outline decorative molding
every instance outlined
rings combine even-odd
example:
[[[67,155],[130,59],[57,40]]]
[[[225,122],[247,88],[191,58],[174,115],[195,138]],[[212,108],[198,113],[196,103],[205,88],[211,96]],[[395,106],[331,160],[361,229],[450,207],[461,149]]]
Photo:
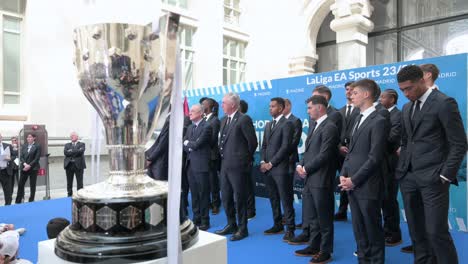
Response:
[[[0,121],[25,121],[27,120],[27,116],[25,115],[0,115]]]

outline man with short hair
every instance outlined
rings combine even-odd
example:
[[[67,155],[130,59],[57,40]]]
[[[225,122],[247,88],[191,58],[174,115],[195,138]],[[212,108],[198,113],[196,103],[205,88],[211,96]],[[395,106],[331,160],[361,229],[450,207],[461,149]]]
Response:
[[[431,89],[439,90],[439,88],[435,83],[436,80],[438,79],[440,71],[439,71],[438,67],[434,64],[427,63],[429,64],[424,64],[420,65],[420,67],[423,72],[423,78],[427,87],[429,87]]]
[[[302,161],[297,165],[297,172],[300,177],[305,178],[305,182],[303,192],[303,221],[304,230],[309,232],[308,236],[310,239],[307,247],[303,249],[295,251],[295,254],[299,256],[312,256],[310,263],[325,263],[330,261],[333,250],[333,244],[334,230],[333,225],[334,203],[334,183],[337,163],[334,161],[338,155],[338,151],[336,147],[339,142],[339,132],[334,123],[329,120],[326,113],[328,104],[324,97],[315,95],[307,100],[307,111],[311,119],[315,121],[312,130],[309,134],[305,143],[305,150]]]
[[[85,149],[85,143],[78,141],[78,135],[76,132],[72,132],[70,135],[71,142],[65,144],[64,149],[64,168],[66,172],[67,182],[67,191],[68,197],[71,197],[73,193],[73,180],[74,176],[76,177],[77,187],[77,191],[83,188],[83,173],[86,166],[84,155]]]
[[[384,234],[381,222],[382,218],[381,213],[382,194],[383,188],[381,163],[384,157],[386,138],[386,121],[384,117],[378,113],[373,105],[377,94],[379,94],[379,88],[375,81],[368,79],[363,79],[353,83],[353,89],[352,100],[355,106],[360,109],[360,114],[355,121],[351,134],[351,138],[349,147],[349,151],[345,159],[340,176],[340,186],[343,190],[347,191],[351,209],[353,229],[357,246],[358,263],[384,263],[385,258]]]
[[[248,179],[246,175],[250,175],[249,169],[252,162],[252,158],[258,144],[254,126],[251,118],[239,112],[240,97],[235,93],[227,93],[222,100],[222,106],[225,116],[221,122],[219,145],[221,160],[221,171],[220,175],[222,191],[222,200],[226,214],[228,223],[224,228],[214,233],[221,235],[233,234],[230,240],[235,241],[241,240],[248,236],[247,221],[246,198],[247,200],[246,187]],[[237,214],[237,224],[236,221],[236,212]]]
[[[192,201],[193,221],[201,230],[205,231],[210,227],[209,212],[210,205],[209,202],[210,198],[209,177],[209,165],[211,153],[212,128],[203,118],[203,108],[201,104],[196,104],[191,107],[189,116],[192,123],[188,126],[186,134],[184,138],[184,150],[187,154],[186,166],[187,170],[188,180],[191,193]]]
[[[412,64],[401,69],[397,75],[398,84],[403,94],[411,101],[404,105],[402,112],[402,141],[399,161],[395,176],[399,181],[411,238],[413,243],[415,263],[458,263],[457,252],[448,228],[449,193],[450,184],[458,185],[457,174],[467,150],[466,134],[457,103],[454,99],[434,89],[429,89],[424,79],[424,74],[420,67]]]
[[[400,223],[399,206],[397,198],[398,188],[398,184],[395,178],[395,172],[398,162],[397,150],[400,146],[401,140],[401,112],[396,105],[398,101],[398,93],[393,89],[387,89],[380,95],[380,103],[390,114],[390,125],[389,134],[387,138],[386,155],[386,164],[388,165],[384,174],[384,196],[382,210],[383,214],[385,239],[386,246],[396,246],[402,242],[401,237]]]
[[[270,100],[269,109],[273,120],[266,126],[261,151],[260,171],[264,174],[264,181],[266,185],[272,209],[273,217],[273,227],[263,232],[265,235],[269,235],[282,233],[284,229],[282,222],[282,215],[280,202],[283,204],[285,220],[287,227],[287,231],[283,238],[284,241],[288,241],[294,237],[295,225],[295,214],[293,204],[293,189],[292,182],[288,174],[289,166],[289,157],[293,133],[293,125],[285,119],[282,113],[285,104],[283,98],[275,97]]]
[[[221,204],[220,194],[219,175],[219,157],[218,136],[220,128],[220,121],[218,117],[213,112],[215,105],[215,100],[211,98],[206,98],[202,103],[204,110],[204,118],[208,124],[212,127],[212,136],[210,141],[211,147],[211,152],[209,166],[209,179],[211,198],[211,207],[213,216],[219,214],[219,208]]]
[[[12,146],[9,144],[4,142],[1,133],[0,135],[0,183],[1,183],[4,195],[5,205],[10,205],[12,201],[12,195],[13,173],[13,169],[12,165],[13,161],[11,159],[11,154]]]
[[[24,144],[21,150],[20,162],[21,170],[22,170],[18,185],[17,195],[15,203],[17,204],[22,203],[24,196],[24,189],[26,181],[29,179],[30,185],[30,193],[29,202],[33,202],[35,199],[36,184],[37,176],[40,166],[39,162],[41,154],[41,148],[39,144],[35,142],[36,138],[36,135],[32,133],[28,133],[26,138],[27,144]]]

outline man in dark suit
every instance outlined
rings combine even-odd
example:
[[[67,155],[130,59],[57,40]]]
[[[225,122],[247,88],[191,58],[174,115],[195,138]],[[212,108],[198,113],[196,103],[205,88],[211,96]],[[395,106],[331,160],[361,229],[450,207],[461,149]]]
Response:
[[[187,154],[186,166],[190,190],[192,199],[193,221],[200,229],[205,231],[210,227],[209,212],[210,203],[209,202],[210,191],[209,184],[209,165],[211,153],[212,128],[203,118],[203,107],[199,104],[191,106],[190,115],[190,119],[193,123],[188,126],[186,135],[184,138],[184,150]]]
[[[341,136],[341,132],[343,127],[343,118],[339,111],[330,104],[330,101],[332,97],[332,95],[331,91],[327,86],[323,85],[318,85],[320,86],[315,87],[312,93],[312,96],[317,95],[324,96],[327,101],[328,105],[327,110],[327,115],[329,119],[330,120],[334,122],[337,127],[340,134]],[[314,126],[310,123],[309,128],[309,133],[310,131],[310,127]]]
[[[347,82],[345,85],[345,94],[347,101],[346,105],[342,107],[339,111],[343,118],[343,124],[341,133],[341,137],[339,147],[339,160],[340,164],[338,169],[341,170],[344,159],[347,154],[349,150],[350,136],[351,132],[354,122],[355,118],[359,115],[360,110],[353,105],[351,97],[352,93],[352,82]],[[335,221],[346,221],[347,219],[348,197],[346,191],[340,191],[340,202],[338,210],[334,217]]]
[[[18,139],[16,136],[12,137],[11,138],[11,150],[10,148],[11,155],[11,159],[10,163],[12,168],[12,174],[13,172],[11,187],[11,194],[15,193],[14,192],[14,184],[15,180],[18,184],[19,180],[18,173],[19,166],[18,168],[19,160],[19,152],[18,154],[19,146]]]
[[[402,142],[399,162],[396,172],[396,176],[399,180],[409,229],[414,248],[415,263],[458,263],[457,252],[448,229],[449,191],[450,184],[457,185],[457,173],[467,150],[467,143],[464,127],[456,101],[437,90],[429,89],[423,80],[423,72],[418,66],[410,65],[401,69],[397,75],[399,88],[410,101],[404,105],[402,112]]]
[[[387,89],[380,95],[380,103],[390,114],[390,130],[387,138],[386,159],[387,168],[384,174],[384,196],[382,209],[384,221],[385,242],[387,246],[394,246],[399,244],[402,242],[401,237],[400,222],[399,207],[397,199],[398,188],[398,184],[395,178],[395,171],[398,161],[398,157],[397,150],[400,146],[401,138],[401,111],[397,108],[398,94],[394,89]]]
[[[209,181],[211,197],[211,207],[213,216],[219,214],[219,208],[221,204],[220,194],[219,175],[219,155],[218,138],[220,127],[220,122],[217,116],[213,114],[213,109],[215,106],[215,101],[210,98],[206,98],[202,103],[204,110],[205,119],[207,123],[211,126],[212,130],[212,134],[210,142],[211,148],[210,160],[209,165]]]
[[[312,131],[307,137],[304,155],[296,170],[299,176],[306,179],[303,191],[303,217],[304,221],[303,225],[309,227],[304,229],[309,231],[309,244],[306,248],[296,251],[295,254],[299,256],[312,256],[310,263],[325,263],[331,260],[331,254],[333,251],[333,244],[334,230],[333,226],[334,204],[334,181],[336,173],[337,165],[334,161],[337,157],[338,151],[336,147],[339,142],[339,132],[334,123],[329,120],[326,113],[328,104],[325,98],[321,96],[313,96],[307,100],[307,111],[309,115],[314,122],[315,126]]]
[[[71,197],[73,193],[72,189],[73,185],[73,179],[76,174],[77,190],[83,189],[83,172],[86,167],[84,155],[85,149],[85,143],[78,141],[78,135],[75,131],[70,134],[71,142],[64,145],[64,156],[65,154],[64,163],[64,168],[66,172],[67,182],[67,189],[68,197]]]
[[[148,175],[154,179],[159,180],[168,181],[168,163],[169,141],[169,128],[170,114],[166,119],[162,129],[158,137],[155,142],[145,153],[147,162]]]
[[[275,97],[270,100],[269,108],[270,114],[273,119],[265,128],[264,136],[262,144],[261,153],[260,171],[265,174],[263,178],[267,189],[272,209],[274,226],[269,229],[264,231],[264,235],[269,235],[282,233],[284,229],[282,222],[282,215],[280,201],[284,209],[285,220],[287,227],[287,231],[283,238],[284,241],[288,241],[294,237],[295,225],[295,214],[293,204],[293,187],[288,173],[289,167],[289,156],[291,147],[293,132],[293,126],[282,114],[285,104],[283,98]]]
[[[247,196],[246,191],[246,187],[248,179],[246,175],[250,175],[249,169],[252,162],[252,158],[258,144],[254,127],[251,118],[243,114],[238,111],[240,99],[236,93],[228,93],[223,97],[222,106],[225,116],[221,122],[219,146],[221,158],[221,174],[222,199],[226,214],[228,223],[223,229],[216,231],[217,234],[224,235],[234,233],[230,240],[233,241],[238,241],[248,236],[246,202]],[[236,221],[236,212],[237,214],[237,224]]]
[[[0,133],[0,183],[1,183],[4,195],[5,205],[10,205],[12,201],[12,192],[13,176],[12,157],[11,153],[12,147],[11,145],[2,141],[2,136]]]
[[[24,144],[21,150],[20,161],[21,174],[18,185],[17,195],[15,203],[22,203],[24,196],[24,190],[25,184],[29,177],[30,187],[30,193],[29,202],[34,202],[35,197],[37,174],[39,170],[40,166],[39,162],[41,154],[41,148],[39,144],[35,143],[36,135],[31,133],[27,135],[27,144]]]
[[[347,191],[351,209],[353,229],[357,246],[357,252],[359,263],[384,263],[385,257],[384,234],[381,222],[381,209],[383,185],[382,180],[382,170],[381,163],[384,157],[386,142],[386,121],[384,117],[377,112],[373,104],[380,88],[373,80],[367,79],[363,79],[353,83],[353,91],[352,100],[355,106],[360,109],[360,114],[356,120],[351,133],[351,139],[349,147],[349,151],[345,159],[340,176],[340,188]]]

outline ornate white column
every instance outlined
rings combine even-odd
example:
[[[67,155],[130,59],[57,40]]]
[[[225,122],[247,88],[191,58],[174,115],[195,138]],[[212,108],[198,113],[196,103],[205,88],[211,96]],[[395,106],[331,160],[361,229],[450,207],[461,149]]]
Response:
[[[295,76],[296,75],[303,75],[313,73],[315,72],[315,65],[318,59],[318,55],[316,54],[312,54],[311,56],[307,56],[307,55],[290,58],[289,59],[289,75]]]
[[[366,46],[368,42],[368,33],[372,31],[374,25],[370,18],[373,9],[368,0],[337,0],[331,7],[331,9],[335,18],[330,25],[331,29],[336,32],[338,67],[339,70],[366,66]]]

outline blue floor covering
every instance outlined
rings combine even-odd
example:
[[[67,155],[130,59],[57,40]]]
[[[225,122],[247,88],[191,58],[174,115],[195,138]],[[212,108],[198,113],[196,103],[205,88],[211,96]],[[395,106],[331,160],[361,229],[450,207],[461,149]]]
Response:
[[[258,263],[281,264],[285,263],[290,264],[304,264],[309,262],[309,258],[294,256],[294,251],[305,246],[292,246],[282,242],[282,235],[267,236],[263,235],[263,230],[268,229],[272,225],[270,204],[268,199],[257,197],[257,217],[249,221],[249,237],[241,241],[235,242],[228,241],[228,263],[233,264]],[[28,231],[20,238],[20,257],[27,259],[35,263],[37,259],[37,242],[47,239],[46,228],[47,222],[53,217],[64,217],[71,220],[71,198],[63,198],[47,201],[42,201],[5,207],[0,207],[0,223],[12,223],[19,227],[25,227]],[[333,263],[357,263],[357,259],[352,255],[356,247],[352,231],[351,221],[346,222],[335,222],[335,234]],[[404,242],[402,245],[386,249],[386,263],[396,263],[401,264],[413,262],[413,256],[399,252],[401,246],[409,244],[408,232],[406,223],[401,224]],[[468,263],[468,233],[453,231],[452,236],[455,242],[459,258],[459,263]],[[224,210],[219,215],[211,216],[211,227],[208,231],[212,232],[223,227],[226,222]],[[296,208],[297,222],[299,222],[301,212],[299,204],[295,204]],[[297,229],[296,234],[301,231]]]

